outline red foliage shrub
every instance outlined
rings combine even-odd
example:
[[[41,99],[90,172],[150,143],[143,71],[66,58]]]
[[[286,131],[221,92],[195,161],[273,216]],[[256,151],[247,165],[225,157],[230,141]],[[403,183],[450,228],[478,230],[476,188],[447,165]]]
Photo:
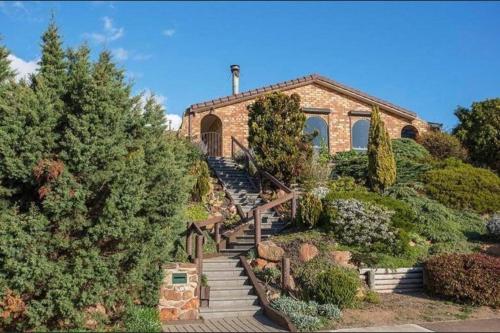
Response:
[[[33,170],[33,174],[38,182],[46,181],[50,182],[56,179],[61,175],[64,170],[64,163],[59,160],[54,160],[44,159],[39,161]]]
[[[483,254],[445,254],[431,258],[425,263],[428,279],[428,288],[432,293],[448,297],[457,301],[469,303],[476,305],[488,305],[496,307],[500,306],[500,257],[496,257]]]
[[[26,309],[25,303],[19,296],[15,294],[10,290],[6,290],[3,299],[0,299],[0,316],[4,321],[17,319],[21,317],[24,313]]]

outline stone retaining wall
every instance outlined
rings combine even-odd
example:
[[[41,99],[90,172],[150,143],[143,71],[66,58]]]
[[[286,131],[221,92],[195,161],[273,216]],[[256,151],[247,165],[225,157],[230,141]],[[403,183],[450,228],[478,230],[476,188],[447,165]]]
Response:
[[[196,295],[196,290],[199,284],[196,264],[186,263],[174,263],[164,265],[165,277],[160,287],[160,298],[159,303],[160,321],[195,320],[199,318],[199,299]],[[176,284],[173,283],[173,273],[187,273],[187,279],[186,283]]]

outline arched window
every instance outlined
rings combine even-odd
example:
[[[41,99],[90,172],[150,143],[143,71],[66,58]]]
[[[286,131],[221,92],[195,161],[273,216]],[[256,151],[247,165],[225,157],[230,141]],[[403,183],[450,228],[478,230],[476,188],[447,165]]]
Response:
[[[409,138],[415,140],[418,134],[418,133],[417,129],[413,126],[409,125],[405,126],[404,126],[401,132],[401,137],[404,138]]]
[[[352,149],[357,150],[366,150],[368,145],[368,136],[370,124],[370,121],[366,119],[362,119],[355,122],[352,128]]]
[[[202,146],[205,153],[209,156],[222,156],[222,123],[219,117],[209,114],[202,118],[201,123],[201,136]]]
[[[304,131],[307,133],[312,133],[316,132],[317,134],[313,141],[313,147],[318,150],[321,146],[323,144],[327,146],[329,145],[328,134],[328,128],[327,123],[324,119],[320,117],[314,116],[307,118]]]

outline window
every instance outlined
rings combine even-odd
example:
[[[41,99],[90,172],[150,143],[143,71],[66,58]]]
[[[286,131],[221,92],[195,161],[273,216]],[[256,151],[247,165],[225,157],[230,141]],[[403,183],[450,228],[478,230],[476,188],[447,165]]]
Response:
[[[410,125],[404,126],[401,132],[401,137],[404,138],[409,138],[415,140],[417,136],[418,132],[416,128]]]
[[[368,137],[370,124],[370,120],[363,119],[355,122],[352,128],[352,149],[357,150],[366,150],[368,145]]]
[[[320,117],[313,116],[308,118],[307,118],[304,131],[307,133],[312,133],[316,132],[317,136],[313,140],[313,146],[315,149],[319,149],[323,143],[324,144],[329,145],[328,136],[328,127],[326,121]]]

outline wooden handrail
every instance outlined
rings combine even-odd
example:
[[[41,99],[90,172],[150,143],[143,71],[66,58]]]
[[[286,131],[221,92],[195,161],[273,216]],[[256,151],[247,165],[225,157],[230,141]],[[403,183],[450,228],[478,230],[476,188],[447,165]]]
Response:
[[[224,221],[224,217],[222,216],[214,216],[210,218],[209,218],[206,220],[194,222],[197,226],[201,228],[206,226],[220,223]]]
[[[291,189],[276,178],[267,172],[265,171],[261,171],[261,174],[265,176],[267,178],[274,184],[278,187],[283,190],[287,193],[291,193],[293,192]]]
[[[270,202],[264,204],[255,208],[256,209],[260,210],[262,212],[273,208],[286,202],[291,200],[294,196],[294,193],[289,193],[280,198],[278,198]]]

